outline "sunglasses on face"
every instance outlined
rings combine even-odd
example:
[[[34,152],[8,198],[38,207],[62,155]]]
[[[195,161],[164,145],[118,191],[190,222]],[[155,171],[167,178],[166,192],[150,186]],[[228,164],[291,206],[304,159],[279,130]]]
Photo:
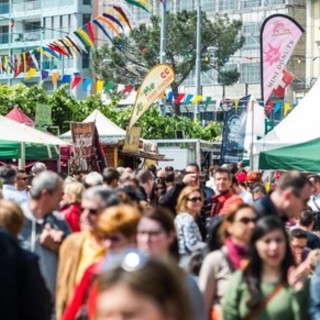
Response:
[[[246,225],[250,223],[250,222],[255,224],[257,222],[257,218],[252,218],[244,217],[238,220],[238,221]]]
[[[83,208],[81,208],[81,211],[85,211],[85,210],[89,212],[89,214],[96,215],[97,214],[99,210],[97,209]]]
[[[18,180],[22,180],[27,181],[28,179],[28,177],[19,177]]]
[[[193,202],[197,202],[197,201],[201,202],[204,200],[200,197],[194,197],[192,198],[187,198],[187,201]]]

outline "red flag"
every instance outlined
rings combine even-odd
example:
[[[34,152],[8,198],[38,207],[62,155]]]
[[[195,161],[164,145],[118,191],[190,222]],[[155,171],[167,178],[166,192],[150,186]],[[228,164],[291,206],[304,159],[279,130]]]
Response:
[[[175,104],[180,104],[184,97],[185,97],[185,93],[182,93],[178,94],[178,95],[175,101],[177,103]]]
[[[268,102],[266,106],[266,115],[268,115],[272,112],[273,108],[273,103],[272,102]]]
[[[77,86],[80,82],[82,78],[80,75],[75,75],[72,81],[71,86],[71,90],[73,90],[76,86],[77,88]]]
[[[126,85],[122,92],[122,94],[129,93],[134,89],[134,86],[132,85]]]
[[[273,90],[274,95],[275,94],[280,98],[284,98],[285,92],[285,87],[279,86],[277,88]]]
[[[283,75],[282,79],[283,81],[286,85],[287,86],[291,84],[294,79],[294,75],[289,72],[288,71],[284,69],[283,71]]]

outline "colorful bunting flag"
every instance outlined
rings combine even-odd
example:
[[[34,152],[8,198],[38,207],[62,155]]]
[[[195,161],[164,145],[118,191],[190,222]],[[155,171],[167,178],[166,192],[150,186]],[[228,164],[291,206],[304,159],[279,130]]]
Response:
[[[202,101],[202,95],[198,95],[196,96],[192,99],[191,104],[195,104],[201,101]]]
[[[104,81],[102,80],[97,80],[96,83],[96,94],[97,94],[101,93],[102,89],[103,91]]]
[[[87,91],[92,82],[93,81],[89,78],[85,79],[84,78],[83,87],[83,91]]]
[[[282,106],[282,102],[276,102],[274,105],[273,113],[274,115],[281,110]]]
[[[235,99],[234,102],[234,107],[237,112],[239,105],[239,101],[240,103],[239,99]]]
[[[287,103],[284,103],[284,116],[286,116],[289,112],[291,109],[291,104],[289,102],[285,102]]]
[[[273,105],[272,102],[268,102],[266,106],[266,114],[268,117],[271,113],[273,109]]]
[[[180,104],[183,99],[184,99],[185,95],[185,93],[182,93],[178,94],[178,95],[175,101],[176,104]]]
[[[110,81],[105,85],[104,89],[107,93],[109,91],[114,87],[114,83],[111,81]]]
[[[184,105],[185,103],[186,105],[190,103],[193,98],[193,95],[192,94],[188,94],[184,101]]]
[[[54,85],[57,85],[58,80],[60,76],[59,72],[55,71],[54,71],[51,76],[52,82]]]
[[[116,23],[122,30],[123,32],[124,30],[124,28],[120,20],[116,19],[115,17],[110,14],[106,13],[101,14],[104,15],[102,16]]]
[[[26,77],[26,80],[30,79],[30,78],[34,77],[37,71],[37,70],[38,69],[31,67],[27,73],[25,79]]]
[[[92,22],[88,22],[85,26],[87,32],[89,36],[93,43],[94,43],[96,39],[95,38],[94,31],[92,26]]]
[[[132,85],[126,85],[122,92],[122,94],[129,93],[134,89],[134,86]]]
[[[207,109],[212,100],[212,98],[210,97],[206,97],[205,104],[205,109]]]
[[[140,8],[149,13],[149,10],[145,7],[147,6],[142,5],[140,2],[133,0],[124,0],[128,3],[131,4]]]
[[[79,34],[81,35],[83,40],[84,40],[86,44],[87,43],[91,48],[94,47],[94,44],[90,37],[89,38],[88,32],[86,27],[85,27],[78,29]]]
[[[100,29],[104,34],[111,42],[112,44],[113,42],[113,40],[104,27],[96,18],[94,21],[93,19],[93,23],[95,23]]]
[[[171,90],[168,94],[167,99],[168,102],[171,103],[172,103],[172,102],[174,98],[174,94]]]
[[[124,20],[130,29],[131,31],[132,29],[130,22],[122,8],[119,6],[115,6],[114,4],[113,9],[118,12],[121,18],[122,20],[123,18],[123,22]]]
[[[97,19],[100,21],[104,23],[118,35],[120,34],[119,30],[115,27],[113,23],[111,23],[109,19],[108,19],[103,16],[99,16]]]
[[[68,83],[70,83],[71,79],[71,75],[64,74],[63,76],[62,74],[62,79],[60,81],[61,84]]]
[[[42,70],[41,73],[41,78],[44,79],[48,78],[49,74],[49,72],[45,70]]]
[[[71,90],[72,90],[77,87],[80,82],[82,78],[80,75],[75,75],[73,78],[71,85]]]

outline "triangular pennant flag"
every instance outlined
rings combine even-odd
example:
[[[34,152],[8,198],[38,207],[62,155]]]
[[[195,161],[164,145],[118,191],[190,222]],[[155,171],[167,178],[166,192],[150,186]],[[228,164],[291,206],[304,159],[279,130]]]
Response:
[[[239,101],[240,103],[239,99],[235,99],[234,102],[234,108],[237,112],[239,105]]]
[[[27,73],[26,76],[26,80],[30,79],[30,78],[34,77],[37,71],[37,69],[32,67],[31,67]]]
[[[212,98],[211,97],[207,97],[205,101],[205,109],[207,109],[212,100]]]
[[[71,79],[71,75],[64,74],[62,77],[62,79],[60,81],[61,84],[68,83],[70,83]]]
[[[285,103],[284,104],[284,116],[286,116],[291,109],[291,103],[287,102]]]
[[[54,57],[60,60],[61,59],[61,55],[60,55],[56,52],[50,48],[48,47],[44,47],[46,46],[42,47],[43,52],[44,51],[50,55],[52,56],[50,57]]]
[[[83,86],[83,91],[87,91],[92,82],[92,79],[88,78],[86,79],[84,79]]]
[[[78,39],[78,42],[77,42],[80,46],[80,41],[84,47],[88,46],[88,44],[85,39],[84,39],[82,34],[79,31],[82,29],[78,29],[78,30],[73,32],[74,36]]]
[[[81,52],[80,48],[76,45],[75,41],[73,41],[73,40],[70,36],[66,36],[66,38],[75,50],[80,54],[81,54]]]
[[[140,8],[144,10],[149,13],[149,10],[147,8],[137,1],[133,0],[124,0],[128,3],[131,4]]]
[[[95,38],[94,31],[92,26],[92,22],[89,22],[85,25],[86,29],[86,30],[89,36],[93,43],[95,42]]]
[[[91,48],[94,47],[94,43],[93,42],[88,34],[87,28],[85,26],[79,29],[78,30],[79,34],[81,35],[83,39]]]
[[[101,93],[102,89],[103,91],[104,81],[102,80],[97,80],[96,83],[96,94],[97,94]]]
[[[53,71],[51,76],[52,82],[55,86],[56,85],[60,76],[59,72],[55,71]]]
[[[71,85],[71,90],[72,90],[77,87],[81,80],[82,79],[80,75],[75,75],[73,78]]]
[[[176,104],[180,104],[183,99],[184,99],[185,95],[185,93],[182,93],[178,94],[178,95],[175,101]]]
[[[168,94],[167,99],[168,102],[171,103],[172,103],[172,102],[174,98],[174,94],[171,90]]]
[[[123,25],[122,24],[120,21],[110,14],[106,13],[101,14],[106,18],[114,22],[124,31]]]
[[[62,43],[61,44],[65,50],[67,50],[69,58],[70,57],[74,56],[73,55],[73,53],[67,44],[64,40],[65,39],[60,39],[56,41],[60,42],[58,43]]]
[[[27,66],[28,68],[27,61],[27,55],[29,55],[29,52],[25,52],[22,54],[23,66],[23,72],[27,72]]]
[[[292,74],[286,70],[284,68],[283,72],[283,76],[282,79],[286,86],[290,85],[294,79],[295,78],[293,74]]]
[[[76,43],[77,47],[78,47],[83,51],[87,53],[88,53],[86,49],[86,44],[85,46],[82,40],[81,41],[81,36],[76,34],[76,32],[72,33],[74,34],[69,34],[67,37],[73,41],[73,43]]]
[[[111,81],[110,81],[105,85],[104,90],[108,92],[109,91],[114,87],[114,83]]]
[[[120,6],[115,6],[114,4],[113,9],[116,11],[120,14],[120,16],[126,23],[130,29],[131,30],[132,30],[132,26],[131,26],[130,22],[125,13]]]
[[[184,101],[184,104],[189,104],[193,98],[193,94],[188,94]]]
[[[104,27],[99,21],[95,19],[94,21],[93,19],[93,23],[95,23],[100,29],[109,40],[113,43],[113,40]]]
[[[119,35],[120,33],[119,31],[110,20],[106,18],[103,16],[99,16],[97,19],[101,22],[105,23],[108,27],[116,33],[116,35]]]
[[[285,94],[285,87],[279,86],[273,90],[273,93],[278,97],[283,99]]]
[[[197,95],[192,99],[191,103],[194,104],[198,103],[198,102],[202,101],[202,95]]]
[[[49,72],[45,70],[41,70],[41,77],[42,79],[46,79],[49,75]]]
[[[276,102],[274,106],[273,114],[275,114],[281,110],[283,104],[281,103],[283,102]]]
[[[122,92],[122,94],[129,93],[134,89],[134,86],[132,85],[126,85]]]
[[[270,115],[273,109],[273,103],[272,102],[268,102],[266,105],[266,114],[267,116]]]

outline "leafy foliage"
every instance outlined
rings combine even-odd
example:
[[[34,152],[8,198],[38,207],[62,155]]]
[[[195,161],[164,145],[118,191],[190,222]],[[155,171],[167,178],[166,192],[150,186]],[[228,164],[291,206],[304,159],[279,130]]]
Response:
[[[159,63],[160,39],[160,28],[161,22],[159,16],[152,16],[149,24],[141,24],[132,31],[129,36],[122,34],[118,37],[114,39],[114,46],[105,45],[100,49],[93,53],[93,67],[95,71],[100,77],[106,81],[112,81],[116,83],[129,84],[133,84],[139,88],[143,78],[149,69]],[[197,11],[182,11],[176,14],[167,13],[167,37],[166,60],[173,68],[176,74],[176,79],[171,85],[173,92],[178,95],[178,88],[194,69],[196,60],[196,35]],[[210,63],[203,63],[202,70],[206,71],[212,68],[218,71],[218,75],[224,72],[223,67],[230,56],[243,46],[243,38],[238,36],[239,31],[242,25],[241,21],[237,20],[231,20],[225,15],[215,15],[212,21],[207,18],[205,12],[202,12],[201,29],[201,56],[208,55],[210,50]],[[227,85],[238,80],[239,74],[236,77],[234,72],[230,78],[226,72],[221,80],[227,79],[227,83],[222,83]]]
[[[118,108],[119,96],[110,96],[111,103],[107,104],[103,104],[99,96],[93,95],[84,100],[79,101],[69,94],[66,86],[59,87],[52,95],[48,95],[43,87],[34,86],[29,88],[23,85],[19,85],[11,87],[5,86],[0,86],[0,114],[5,115],[15,106],[17,106],[30,117],[34,120],[37,103],[49,104],[52,108],[52,121],[54,126],[59,126],[61,132],[65,132],[69,130],[70,121],[83,121],[90,113],[96,109],[100,110],[103,114],[120,127],[126,130],[131,114],[131,108]],[[215,124],[211,124],[204,129],[202,128],[201,124],[192,122],[189,118],[176,116],[170,117],[161,116],[156,105],[154,105],[141,117],[136,124],[142,128],[142,137],[146,139],[166,139],[175,138],[176,130],[184,130],[186,138],[196,138],[208,140],[212,140],[220,133],[220,127]]]

